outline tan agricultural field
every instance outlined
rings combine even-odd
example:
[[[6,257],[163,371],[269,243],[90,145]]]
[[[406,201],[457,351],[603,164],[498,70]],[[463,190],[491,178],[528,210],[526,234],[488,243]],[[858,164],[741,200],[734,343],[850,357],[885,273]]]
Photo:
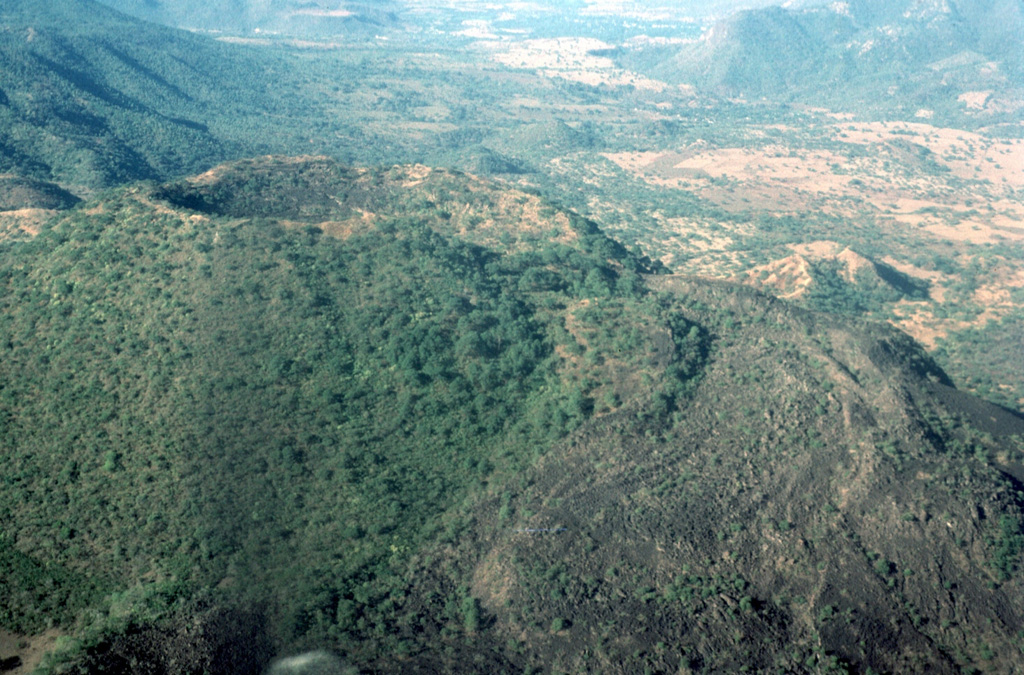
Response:
[[[679,273],[740,280],[799,303],[815,284],[811,268],[817,264],[836,265],[842,278],[853,284],[856,271],[871,263],[854,259],[860,249],[871,250],[873,261],[927,285],[926,297],[889,303],[875,317],[891,322],[935,351],[948,340],[958,341],[1024,310],[1024,140],[937,126],[922,122],[858,122],[845,115],[816,110],[820,123],[800,128],[790,125],[760,125],[742,128],[732,143],[698,140],[681,147],[602,153],[602,157],[629,177],[666,194],[690,194],[731,217],[682,218],[651,211],[659,227],[646,230],[638,240]],[[791,223],[817,223],[815,230],[767,231],[759,228],[758,218],[791,217]],[[822,218],[833,229],[822,232]]]

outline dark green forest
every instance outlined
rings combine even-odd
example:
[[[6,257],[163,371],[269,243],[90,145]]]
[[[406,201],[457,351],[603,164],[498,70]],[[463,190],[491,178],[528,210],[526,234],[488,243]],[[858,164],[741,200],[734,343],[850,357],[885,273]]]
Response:
[[[159,670],[192,658],[189,672],[259,671],[274,654],[326,647],[367,671],[487,669],[739,667],[743,662],[801,672],[855,672],[854,662],[904,669],[923,640],[942,640],[924,659],[937,668],[985,661],[976,641],[1010,648],[1017,614],[1023,498],[1004,467],[1021,460],[1024,426],[1017,417],[959,399],[943,373],[912,342],[888,329],[817,316],[729,286],[695,286],[609,239],[591,222],[530,195],[456,173],[415,167],[353,171],[324,159],[240,161],[194,180],[120,188],[66,212],[31,240],[7,242],[2,250],[0,413],[6,470],[0,483],[5,628],[30,635],[52,626],[67,634],[45,672],[123,670],[141,659]],[[829,592],[805,606],[818,576],[779,577],[751,552],[767,537],[801,569],[815,567],[848,593],[866,583],[863,611]],[[843,612],[859,632],[886,615],[899,626],[872,649],[853,649],[842,631],[813,627]],[[932,583],[962,585],[973,611],[995,622],[975,624],[954,604],[922,605],[923,592]],[[896,511],[875,512],[878,481],[911,481],[894,493]],[[965,572],[952,574],[923,554],[925,537],[939,547],[936,560],[965,555]],[[751,652],[727,646],[732,631],[764,635],[764,646]],[[965,524],[957,537],[936,528],[931,512]],[[756,480],[786,499],[748,502]],[[203,637],[177,648],[185,625],[203,625]],[[792,549],[789,536],[840,543]],[[598,630],[593,652],[572,646]],[[896,583],[895,566],[921,576]],[[739,609],[718,615],[722,594]],[[1000,602],[1012,607],[1010,619],[993,613]],[[942,623],[948,613],[970,638]]]
[[[295,215],[271,199],[294,179],[283,172],[274,186],[258,181],[255,192],[228,183],[233,201],[259,200],[255,218],[239,218],[150,206],[151,188],[129,189],[71,213],[32,240],[3,251],[3,436],[7,442],[3,497],[7,564],[14,572],[4,624],[23,632],[39,631],[50,620],[69,627],[78,610],[104,596],[110,617],[126,621],[162,616],[202,588],[235,582],[243,596],[268,586],[289,599],[279,610],[290,641],[361,633],[395,618],[379,603],[381,590],[403,583],[400,566],[424,543],[457,536],[460,524],[443,515],[492,481],[508,480],[592,415],[617,408],[636,393],[622,383],[596,381],[573,361],[613,361],[636,377],[650,369],[643,325],[668,324],[681,333],[673,377],[649,384],[668,400],[683,393],[699,371],[701,338],[638,282],[646,266],[581,220],[575,223],[578,244],[505,253],[444,236],[428,225],[438,214],[385,219],[340,241],[312,224],[286,226],[270,216]],[[604,302],[620,324],[637,326],[620,334],[600,318],[581,315],[576,337],[563,325],[566,308]],[[51,584],[62,590],[52,606],[35,603],[36,594]],[[314,569],[294,565],[297,559],[316,561]]]

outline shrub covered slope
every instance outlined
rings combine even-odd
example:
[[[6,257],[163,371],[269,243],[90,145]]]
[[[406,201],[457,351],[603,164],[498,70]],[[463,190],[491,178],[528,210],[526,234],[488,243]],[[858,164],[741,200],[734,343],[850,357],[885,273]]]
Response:
[[[735,286],[677,278],[602,235],[591,223],[527,193],[425,166],[355,171],[321,158],[266,158],[227,165],[190,180],[122,189],[60,215],[33,240],[6,243],[0,268],[0,436],[5,469],[0,485],[3,627],[30,634],[54,624],[71,636],[52,668],[121,669],[143,663],[154,672],[258,672],[274,653],[321,646],[370,671],[681,670],[783,669],[787,672],[953,670],[970,665],[1008,671],[1020,657],[1021,419],[959,393],[914,343],[892,329],[806,312]]]

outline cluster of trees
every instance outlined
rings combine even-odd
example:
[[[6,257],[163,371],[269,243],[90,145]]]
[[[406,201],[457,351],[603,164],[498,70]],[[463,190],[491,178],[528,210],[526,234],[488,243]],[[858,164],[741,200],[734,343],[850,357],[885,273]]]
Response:
[[[117,621],[165,616],[201,589],[221,584],[228,596],[268,601],[264,588],[274,589],[276,624],[287,640],[333,639],[372,654],[395,622],[420,620],[403,614],[403,562],[425,542],[457,538],[464,523],[446,513],[491,483],[516,475],[595,412],[593,400],[606,378],[593,376],[598,364],[613,358],[624,370],[648,374],[646,388],[668,387],[666,396],[678,395],[682,381],[699,376],[703,338],[695,327],[672,324],[670,305],[655,300],[637,275],[652,268],[575,216],[576,246],[557,244],[505,252],[441,234],[421,218],[382,219],[341,241],[311,225],[286,227],[274,220],[152,209],[149,187],[120,191],[88,209],[71,211],[32,241],[8,246],[1,262],[0,421],[6,470],[0,484],[4,566],[14,570],[5,626],[38,631],[47,619],[67,624],[82,606],[104,606]],[[649,351],[605,340],[584,345],[570,329],[566,309],[590,302],[609,302],[622,323],[679,332],[680,364],[661,385],[665,365],[650,362]],[[60,613],[34,603],[34,591],[59,587]],[[580,368],[575,359],[589,350],[603,353]],[[613,408],[632,392],[620,387]],[[476,624],[471,607],[463,621]]]
[[[862,315],[881,312],[888,306],[903,299],[919,300],[928,299],[928,283],[912,278],[886,265],[875,263],[861,268],[854,275],[852,282],[844,275],[846,265],[840,260],[824,260],[813,263],[811,272],[813,280],[803,300],[811,307],[818,310],[835,313]]]

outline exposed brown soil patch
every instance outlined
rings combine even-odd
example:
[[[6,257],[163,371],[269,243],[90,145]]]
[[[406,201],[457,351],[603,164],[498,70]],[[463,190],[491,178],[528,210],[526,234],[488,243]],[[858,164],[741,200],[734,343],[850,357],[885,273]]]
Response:
[[[59,630],[52,629],[38,635],[31,636],[21,635],[0,629],[0,670],[11,675],[26,675],[33,672],[40,665],[45,654],[53,650],[59,637],[63,634]]]
[[[56,210],[32,208],[0,212],[0,240],[22,236],[34,236],[38,234],[40,226],[56,214]]]
[[[556,38],[529,40],[518,42],[507,48],[501,48],[493,43],[489,45],[485,43],[480,46],[492,51],[494,60],[508,67],[538,70],[545,78],[559,78],[595,86],[601,85],[618,86],[630,85],[642,90],[661,91],[670,88],[667,84],[617,67],[610,58],[594,55],[595,51],[612,47],[601,40],[589,38],[561,37]],[[491,39],[497,36],[484,30],[475,34],[476,37]]]
[[[744,275],[745,282],[769,289],[779,297],[789,299],[799,297],[814,283],[809,271],[808,259],[801,255],[793,255],[768,264],[750,269]]]

